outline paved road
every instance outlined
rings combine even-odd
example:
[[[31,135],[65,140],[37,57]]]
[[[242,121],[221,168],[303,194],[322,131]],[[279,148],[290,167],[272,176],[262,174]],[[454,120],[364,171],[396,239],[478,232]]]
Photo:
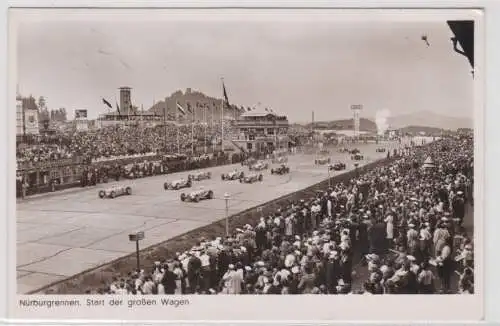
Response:
[[[179,200],[180,193],[186,190],[172,191],[163,191],[164,181],[188,176],[186,172],[140,179],[119,181],[118,184],[131,184],[134,194],[113,199],[98,199],[97,191],[113,183],[89,188],[68,190],[57,194],[42,195],[18,202],[16,209],[17,215],[17,293],[25,293],[134,252],[135,244],[128,241],[128,234],[145,230],[146,238],[141,244],[143,248],[169,239],[195,228],[209,224],[224,217],[225,213],[225,203],[222,195],[227,192],[231,195],[229,213],[233,214],[295,191],[305,188],[327,178],[328,174],[326,166],[315,166],[313,155],[294,155],[290,159],[291,174],[282,176],[270,175],[270,171],[264,171],[264,179],[262,183],[250,184],[241,184],[237,181],[220,181],[220,174],[242,166],[238,165],[226,166],[207,169],[212,172],[213,179],[194,183],[193,190],[200,186],[214,191],[215,199],[202,201],[198,203],[184,203]],[[384,153],[376,153],[374,144],[358,145],[367,159],[361,164],[386,156]],[[346,161],[348,170],[353,169],[353,163],[347,154],[332,153],[332,159]],[[384,146],[393,148],[399,145],[392,143]]]

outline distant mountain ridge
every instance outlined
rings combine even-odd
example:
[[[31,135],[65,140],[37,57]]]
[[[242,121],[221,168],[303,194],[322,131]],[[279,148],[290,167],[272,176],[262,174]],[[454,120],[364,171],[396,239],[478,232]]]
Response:
[[[393,129],[398,129],[413,126],[418,126],[432,128],[448,129],[455,130],[461,128],[473,128],[473,119],[464,117],[452,117],[438,114],[431,111],[421,111],[418,112],[394,116],[389,118],[388,121],[389,126]]]
[[[405,114],[389,117],[387,120],[387,124],[390,129],[405,129],[408,131],[422,131],[435,132],[439,129],[454,130],[461,128],[473,128],[473,119],[462,117],[453,117],[440,115],[430,111],[421,111],[419,112]],[[342,119],[330,121],[319,121],[314,123],[315,129],[344,130],[352,130],[354,127],[354,123],[352,118],[348,119]],[[371,132],[377,132],[377,126],[374,119],[360,118],[360,131]],[[305,124],[306,129],[311,127],[311,123]]]

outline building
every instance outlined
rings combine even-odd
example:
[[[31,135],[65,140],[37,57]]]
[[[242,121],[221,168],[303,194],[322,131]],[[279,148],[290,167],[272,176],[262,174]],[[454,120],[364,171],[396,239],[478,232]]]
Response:
[[[289,140],[288,133],[289,123],[286,116],[281,116],[275,113],[266,111],[262,112],[254,111],[250,111],[241,115],[238,119],[233,121],[232,129],[234,133],[232,139],[233,143],[244,150],[250,152],[271,152],[278,149],[287,149],[289,146]]]
[[[18,93],[16,96],[16,132],[17,136],[24,136],[29,135],[36,136],[40,134],[39,123],[39,118],[38,120],[39,112],[38,107],[35,100],[32,96],[28,97],[23,97]]]

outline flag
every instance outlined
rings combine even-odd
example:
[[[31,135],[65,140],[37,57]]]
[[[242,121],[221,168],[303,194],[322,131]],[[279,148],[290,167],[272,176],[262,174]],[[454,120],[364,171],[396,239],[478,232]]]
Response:
[[[193,114],[193,109],[192,111],[191,105],[188,101],[186,104],[187,105],[187,109],[189,113]]]
[[[227,92],[225,87],[224,82],[222,82],[223,86],[223,93],[225,104],[229,109],[231,108],[228,97]]]
[[[187,114],[186,113],[185,109],[178,103],[176,102],[177,111],[183,115]]]
[[[120,108],[117,102],[116,104],[117,110],[119,115],[121,116]]]
[[[103,103],[107,106],[109,107],[107,108],[112,108],[112,106],[106,99],[102,98]]]

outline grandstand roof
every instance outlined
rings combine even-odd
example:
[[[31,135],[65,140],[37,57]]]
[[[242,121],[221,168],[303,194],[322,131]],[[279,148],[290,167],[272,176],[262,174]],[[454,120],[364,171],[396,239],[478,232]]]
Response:
[[[279,115],[273,112],[263,111],[259,111],[253,110],[255,111],[248,111],[242,114],[241,117],[260,117],[269,115],[278,116],[280,116]]]

